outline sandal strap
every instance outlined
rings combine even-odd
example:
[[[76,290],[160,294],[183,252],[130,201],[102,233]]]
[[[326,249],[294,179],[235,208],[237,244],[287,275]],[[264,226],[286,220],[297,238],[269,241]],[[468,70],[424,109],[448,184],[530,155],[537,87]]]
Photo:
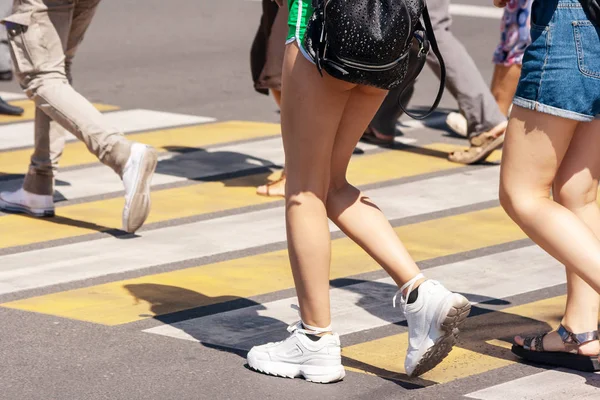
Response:
[[[576,334],[568,330],[561,324],[558,329],[558,333],[562,340],[566,344],[572,344],[579,345],[596,340],[599,338],[597,330],[593,331]]]
[[[544,352],[545,351],[543,343],[543,340],[547,334],[548,333],[546,333],[536,336],[528,337],[524,339],[523,347],[525,350],[534,351]],[[536,347],[534,349],[532,345]]]

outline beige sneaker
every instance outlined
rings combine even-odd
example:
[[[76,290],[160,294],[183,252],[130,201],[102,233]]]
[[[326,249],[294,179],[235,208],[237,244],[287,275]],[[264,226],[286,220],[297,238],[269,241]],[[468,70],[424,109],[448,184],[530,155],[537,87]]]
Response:
[[[462,137],[467,137],[468,133],[468,123],[465,117],[461,114],[457,112],[452,112],[447,115],[446,122],[447,125],[453,132]]]
[[[125,198],[126,200],[122,218],[123,228],[126,232],[133,233],[137,231],[144,223],[149,215],[151,206],[150,191],[152,178],[157,166],[157,153],[153,148],[139,143],[134,143],[131,148],[131,153],[123,172],[123,181],[125,188]]]
[[[39,195],[28,192],[22,188],[13,192],[0,192],[0,211],[4,211],[16,213],[24,213],[36,217],[53,217],[55,214],[55,208],[53,198],[51,195]]]

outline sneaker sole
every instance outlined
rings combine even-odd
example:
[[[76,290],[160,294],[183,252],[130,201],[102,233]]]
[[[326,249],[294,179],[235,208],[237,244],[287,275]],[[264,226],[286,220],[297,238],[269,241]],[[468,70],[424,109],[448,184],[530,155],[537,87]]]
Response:
[[[55,211],[47,209],[32,209],[18,204],[10,203],[0,199],[0,211],[4,211],[12,213],[20,213],[29,215],[34,217],[38,217],[47,218],[55,216]]]
[[[251,369],[264,374],[286,378],[303,378],[307,381],[317,383],[331,383],[341,381],[345,376],[345,371],[342,365],[333,367],[329,366],[298,365],[264,360],[256,360],[250,353],[247,359],[248,365]]]
[[[142,158],[140,170],[135,190],[130,199],[129,204],[125,205],[129,212],[128,216],[123,218],[123,229],[129,233],[134,233],[143,225],[149,215],[151,207],[151,198],[150,193],[152,177],[156,169],[158,156],[155,150],[151,148],[147,148],[145,153]]]
[[[460,123],[452,119],[446,119],[446,124],[452,131],[452,132],[461,137],[465,138],[468,136],[467,129],[462,129],[463,127]]]
[[[471,308],[471,304],[464,296],[453,294],[456,300],[448,306],[448,310],[442,313],[443,316],[438,323],[444,333],[444,335],[437,339],[432,347],[427,350],[413,371],[409,376],[414,377],[419,376],[429,371],[434,368],[447,357],[455,344],[462,326],[470,313]]]

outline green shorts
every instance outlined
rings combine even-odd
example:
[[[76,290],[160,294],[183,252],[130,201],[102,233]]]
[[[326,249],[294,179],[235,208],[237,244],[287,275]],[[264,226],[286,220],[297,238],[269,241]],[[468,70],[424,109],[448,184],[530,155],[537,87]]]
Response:
[[[310,60],[310,58],[306,52],[302,45],[309,19],[311,18],[314,11],[312,5],[312,0],[288,0],[289,12],[288,26],[289,28],[286,44],[296,42],[305,57]]]

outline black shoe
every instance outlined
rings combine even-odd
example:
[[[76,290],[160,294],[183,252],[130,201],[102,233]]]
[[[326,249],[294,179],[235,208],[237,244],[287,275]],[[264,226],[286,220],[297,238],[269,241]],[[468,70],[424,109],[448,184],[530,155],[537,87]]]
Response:
[[[7,71],[0,71],[0,81],[12,81],[13,79],[13,71],[9,71],[11,70]]]
[[[0,97],[0,114],[9,115],[19,116],[23,114],[24,113],[24,109],[20,107],[14,106],[6,102],[2,99]]]

